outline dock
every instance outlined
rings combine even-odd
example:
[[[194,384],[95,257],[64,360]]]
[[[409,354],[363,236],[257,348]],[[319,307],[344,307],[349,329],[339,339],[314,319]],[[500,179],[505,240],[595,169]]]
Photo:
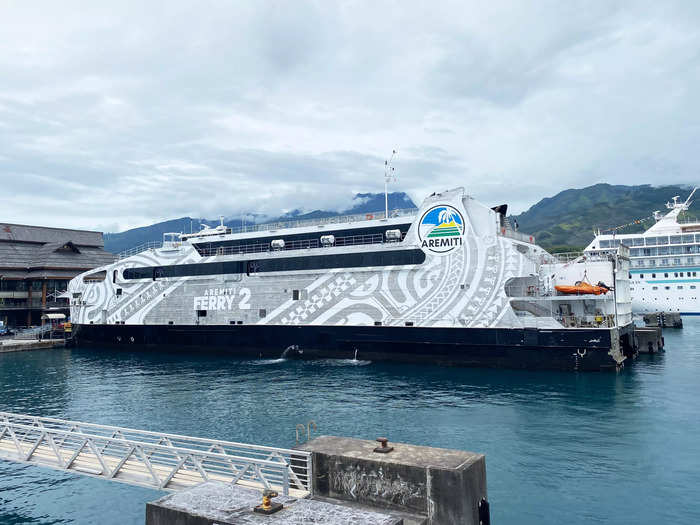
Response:
[[[83,475],[166,491],[172,493],[146,505],[146,525],[260,524],[279,525],[305,523],[387,525],[490,525],[490,512],[487,497],[485,456],[477,453],[389,442],[385,437],[372,441],[333,436],[322,436],[291,449],[207,439],[36,416],[0,412],[0,459],[43,466]]]
[[[683,328],[682,316],[677,312],[654,312],[652,313],[644,314],[643,319],[645,326],[649,327],[672,328]]]
[[[66,346],[66,340],[64,339],[43,340],[29,339],[0,339],[0,353],[5,353],[21,351],[38,350],[48,349],[62,347]]]

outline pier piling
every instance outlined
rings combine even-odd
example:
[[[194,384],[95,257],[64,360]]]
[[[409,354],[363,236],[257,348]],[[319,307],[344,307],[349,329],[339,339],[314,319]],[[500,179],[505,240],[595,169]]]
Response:
[[[657,353],[664,350],[664,340],[662,334],[662,328],[659,326],[655,327],[647,327],[643,328],[637,327],[635,329],[635,336],[637,349],[640,354],[650,354]]]

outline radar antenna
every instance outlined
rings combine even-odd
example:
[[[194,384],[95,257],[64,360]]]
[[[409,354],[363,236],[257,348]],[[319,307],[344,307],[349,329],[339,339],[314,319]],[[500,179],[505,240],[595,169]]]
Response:
[[[392,162],[397,152],[395,149],[392,152],[390,159],[385,160],[384,183],[385,181],[385,219],[388,219],[389,216],[388,211],[388,182],[396,182],[395,169],[392,165]]]
[[[683,203],[679,203],[680,196],[674,196],[672,199],[673,202],[667,202],[666,205],[667,209],[672,210],[677,210],[676,215],[682,211],[687,211],[692,203],[691,199],[698,188],[694,186],[694,188],[688,197]]]

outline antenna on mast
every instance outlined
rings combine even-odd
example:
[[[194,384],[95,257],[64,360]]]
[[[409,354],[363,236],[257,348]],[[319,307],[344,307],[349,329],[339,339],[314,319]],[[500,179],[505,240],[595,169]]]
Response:
[[[385,219],[388,219],[388,183],[393,181],[394,182],[396,181],[395,170],[391,163],[392,163],[393,159],[398,152],[394,149],[389,160],[385,160],[385,170],[384,174],[385,190]]]
[[[693,190],[684,203],[686,207],[689,207],[692,202],[690,199],[692,198],[696,191],[697,191],[698,187],[694,187],[694,189]]]

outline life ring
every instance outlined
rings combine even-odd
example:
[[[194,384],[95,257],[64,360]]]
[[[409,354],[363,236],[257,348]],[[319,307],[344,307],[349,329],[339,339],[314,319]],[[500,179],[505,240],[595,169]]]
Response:
[[[374,215],[370,213],[369,213],[367,214],[366,215],[366,220],[372,220],[374,217]]]

